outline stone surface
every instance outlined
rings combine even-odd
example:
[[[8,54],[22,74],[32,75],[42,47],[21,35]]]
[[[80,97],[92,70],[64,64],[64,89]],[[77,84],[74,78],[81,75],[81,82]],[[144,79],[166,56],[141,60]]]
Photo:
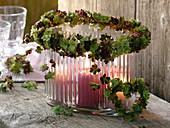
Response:
[[[37,90],[33,91],[29,91],[26,89],[21,87],[21,84],[16,83],[14,89],[4,93],[0,93],[0,128],[138,128],[144,126],[147,128],[170,128],[170,103],[167,102],[153,95],[150,96],[149,103],[146,110],[144,110],[143,114],[135,120],[133,122],[129,122],[125,121],[122,117],[109,117],[89,115],[74,113],[74,116],[70,117],[67,117],[63,115],[55,115],[52,111],[50,106],[46,104],[45,100],[44,89],[45,87],[43,83],[40,83]]]

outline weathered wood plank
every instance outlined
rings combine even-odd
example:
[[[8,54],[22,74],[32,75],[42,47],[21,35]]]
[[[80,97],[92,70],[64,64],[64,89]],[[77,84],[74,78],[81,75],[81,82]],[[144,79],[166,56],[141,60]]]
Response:
[[[9,91],[5,93],[0,93],[0,127],[4,128],[8,126],[10,128],[40,128],[38,127],[45,128],[88,128],[125,128],[123,127],[130,128],[136,128],[144,126],[147,128],[169,128],[170,124],[170,103],[167,102],[153,95],[150,96],[149,103],[146,110],[144,111],[142,115],[132,122],[125,121],[122,117],[110,117],[98,116],[82,114],[74,113],[74,116],[68,117],[61,115],[54,115],[52,111],[50,106],[46,104],[45,99],[44,88],[44,84],[39,84],[38,89],[34,91],[29,91],[26,89],[21,87],[20,88],[21,84],[15,84],[14,90]]]
[[[170,101],[170,97],[169,93],[170,89],[169,87],[170,75],[168,68],[167,68],[170,63],[169,63],[168,59],[170,55],[170,52],[168,52],[168,48],[170,47],[169,35],[170,27],[170,13],[169,15],[170,9],[170,1],[168,0],[161,0],[163,1],[157,0],[149,0],[151,1],[145,0],[137,0],[137,19],[139,19],[144,25],[148,26],[152,33],[152,42],[150,46],[145,50],[138,55],[138,60],[136,65],[138,69],[139,74],[137,75],[144,77],[150,84],[151,85],[150,90],[155,94],[167,100],[168,101]]]
[[[96,11],[96,1],[98,0],[92,0],[94,1],[88,0],[84,0],[77,2],[77,0],[58,0],[58,5],[59,9],[67,11],[73,11],[83,9],[91,11]]]
[[[111,15],[117,17],[123,16],[127,19],[133,18],[134,16],[134,8],[135,10],[134,6],[135,8],[134,4],[135,0],[107,0],[107,2],[103,0],[97,0],[97,11],[105,15]]]

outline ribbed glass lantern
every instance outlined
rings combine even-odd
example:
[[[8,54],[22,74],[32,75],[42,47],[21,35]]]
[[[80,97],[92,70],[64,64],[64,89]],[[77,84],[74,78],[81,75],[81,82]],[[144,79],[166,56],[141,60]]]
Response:
[[[101,75],[105,74],[110,77],[114,78],[121,77],[122,80],[125,81],[127,80],[129,76],[129,72],[127,67],[124,63],[124,67],[120,67],[114,63],[116,62],[116,61],[105,64],[104,62],[98,61],[93,62],[88,59],[88,57],[78,57],[76,58],[66,57],[61,56],[57,53],[50,51],[46,51],[45,54],[46,58],[46,62],[48,62],[49,63],[50,71],[55,72],[55,79],[51,80],[46,80],[46,99],[47,103],[53,106],[60,105],[69,106],[73,107],[77,111],[85,111],[93,113],[99,111],[109,111],[114,108],[113,106],[104,95],[104,90],[110,85],[103,85],[100,83],[100,79]],[[101,72],[100,73],[93,75],[95,74],[90,73],[90,68],[96,63],[101,70]],[[117,93],[117,94],[120,99],[122,99],[122,101],[125,107],[128,103],[124,96],[122,92]],[[95,82],[94,83],[100,84],[100,89],[93,90],[89,83],[91,82]],[[52,59],[56,62],[55,68],[51,66],[49,62],[51,58]]]

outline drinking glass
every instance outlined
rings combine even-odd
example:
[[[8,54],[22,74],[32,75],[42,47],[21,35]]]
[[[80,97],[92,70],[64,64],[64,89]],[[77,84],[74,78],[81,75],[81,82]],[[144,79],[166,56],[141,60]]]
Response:
[[[4,58],[4,48],[7,43],[8,43],[8,39],[10,34],[10,30],[11,24],[10,23],[6,21],[0,20],[0,71],[4,70],[3,64]]]
[[[6,50],[5,50],[7,55],[10,56],[15,54],[17,50],[19,45],[23,42],[23,39],[24,31],[26,23],[26,19],[27,9],[23,7],[17,6],[0,6],[0,20],[4,20],[10,22],[11,24],[11,28],[9,40],[7,47],[6,45]]]

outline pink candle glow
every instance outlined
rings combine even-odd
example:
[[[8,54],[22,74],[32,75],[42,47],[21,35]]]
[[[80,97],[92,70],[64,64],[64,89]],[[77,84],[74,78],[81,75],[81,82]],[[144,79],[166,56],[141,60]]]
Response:
[[[90,73],[90,69],[93,64],[87,57],[85,58],[81,58],[76,62],[72,63],[73,59],[72,62],[70,59],[69,63],[70,63],[68,67],[67,61],[63,59],[56,69],[56,87],[52,87],[57,91],[52,91],[55,93],[54,98],[56,102],[74,106],[80,108],[90,108],[94,109],[105,108],[113,107],[113,105],[110,106],[110,104],[107,98],[105,98],[104,93],[106,86],[101,84],[100,79],[101,75],[106,74],[106,76],[110,76],[112,78],[116,78],[120,76],[124,73],[118,70],[121,69],[117,67],[104,65],[101,63],[97,66],[101,68],[101,72],[94,75],[95,74]],[[124,106],[126,105],[126,99],[122,92],[118,92],[117,95],[119,99],[121,99]],[[100,89],[93,90],[89,83],[93,82],[97,84],[100,84]],[[119,78],[122,79],[122,78],[123,77]]]
[[[116,95],[117,95],[119,100],[122,100],[122,103],[126,109],[126,98],[123,94],[123,92],[117,92]]]
[[[105,86],[102,86],[100,82],[100,75],[102,74],[97,74],[95,75],[89,72],[91,66],[90,65],[88,61],[87,60],[85,64],[86,64],[84,68],[81,69],[78,76],[79,76],[78,81],[79,86],[78,87],[78,102],[77,106],[80,107],[94,108],[98,108],[101,101],[102,104],[102,102],[107,99],[104,96],[104,94]],[[126,107],[126,98],[123,94],[123,92],[117,92],[118,99],[121,100],[122,100],[123,105]],[[100,84],[100,89],[93,90],[90,86],[89,82],[93,82],[99,84]],[[120,79],[124,78],[123,77],[123,72],[117,71],[119,69],[116,69],[116,71],[111,70],[110,77],[113,77],[112,73],[113,74],[117,74],[118,72],[121,77]],[[108,76],[108,71],[109,71],[107,66],[103,68],[105,69],[105,72]],[[113,67],[110,68],[113,69]]]
[[[91,63],[90,65],[90,60],[86,59],[85,61],[85,65],[83,66],[81,70],[79,70],[78,75],[79,76],[78,81],[78,100],[77,107],[92,108],[98,108],[99,104],[99,90],[93,90],[90,85],[89,83],[92,82],[99,83],[99,74],[94,75],[89,72],[90,71]]]

